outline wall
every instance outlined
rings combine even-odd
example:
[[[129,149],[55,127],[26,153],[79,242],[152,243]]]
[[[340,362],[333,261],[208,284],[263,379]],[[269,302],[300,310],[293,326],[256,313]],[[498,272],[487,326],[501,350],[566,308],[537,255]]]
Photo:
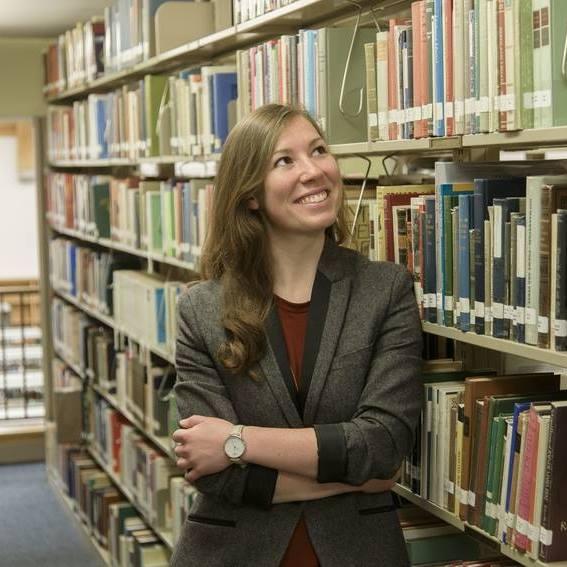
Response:
[[[2,85],[0,92],[0,117],[21,117],[44,116],[47,108],[42,95],[43,81],[43,71],[42,52],[47,46],[50,40],[45,38],[37,39],[0,38],[0,74]]]
[[[36,202],[36,180],[22,181],[18,179],[17,170],[16,137],[0,136],[0,279],[27,278],[38,278]],[[0,76],[2,80],[2,87],[0,91],[0,119],[25,118],[46,115],[46,106],[42,93],[43,81],[43,70],[42,53],[50,40],[30,38],[0,38]]]
[[[13,279],[38,279],[37,223],[36,210],[36,180],[20,180],[17,171],[17,141],[15,137],[9,136],[0,136],[0,280]]]

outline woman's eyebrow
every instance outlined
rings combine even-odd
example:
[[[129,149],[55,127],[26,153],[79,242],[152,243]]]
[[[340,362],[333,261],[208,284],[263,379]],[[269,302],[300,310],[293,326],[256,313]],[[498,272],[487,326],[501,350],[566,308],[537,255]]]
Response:
[[[292,151],[291,149],[287,148],[281,148],[274,151],[273,155],[280,153],[291,153]],[[323,140],[324,139],[319,136],[310,141],[308,145],[311,146],[318,142],[322,142]]]

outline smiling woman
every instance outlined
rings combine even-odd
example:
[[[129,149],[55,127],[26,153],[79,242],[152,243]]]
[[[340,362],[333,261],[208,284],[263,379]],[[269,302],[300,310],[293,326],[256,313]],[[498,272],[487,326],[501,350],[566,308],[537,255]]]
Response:
[[[174,567],[235,565],[343,567],[347,565],[407,566],[409,562],[390,491],[403,458],[410,451],[421,404],[421,390],[418,377],[421,360],[421,328],[409,273],[395,264],[370,262],[357,252],[337,246],[345,238],[342,187],[338,168],[316,123],[302,109],[270,104],[255,111],[235,127],[224,146],[215,188],[212,222],[202,263],[204,280],[179,298],[176,355],[178,378],[175,390],[181,421],[175,435],[177,463],[200,493],[192,508],[171,562]]]

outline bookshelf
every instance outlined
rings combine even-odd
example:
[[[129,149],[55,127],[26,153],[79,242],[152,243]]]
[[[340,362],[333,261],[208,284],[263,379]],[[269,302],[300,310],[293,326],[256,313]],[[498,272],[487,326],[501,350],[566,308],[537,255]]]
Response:
[[[179,47],[123,71],[105,75],[81,86],[72,88],[47,99],[49,104],[60,105],[82,100],[90,94],[107,92],[150,74],[175,72],[189,67],[222,61],[239,49],[247,48],[286,33],[294,33],[300,28],[353,20],[353,5],[347,1],[299,0],[284,7]],[[465,150],[539,148],[567,145],[567,126],[474,134],[464,134],[413,139],[331,144],[331,151],[340,158],[356,155],[373,156],[415,154],[450,156],[457,161],[468,155]],[[214,178],[220,153],[197,156],[167,155],[135,159],[117,158],[93,160],[56,160],[47,164],[52,171],[67,171],[82,174],[101,171],[110,174],[122,168],[145,178],[172,177],[181,178]],[[423,322],[424,332],[460,342],[557,366],[567,369],[567,354],[505,340]],[[64,236],[108,250],[114,250],[168,266],[190,271],[195,271],[195,264],[168,256],[137,249],[109,239],[90,236],[79,231],[47,225],[46,218],[41,218],[42,233]],[[545,567],[545,563],[532,560],[431,502],[418,496],[401,486],[396,486],[396,492],[462,531],[472,531],[498,547],[503,554],[523,565]],[[98,386],[89,387],[116,409],[149,441],[167,455],[173,456],[167,441],[146,431],[143,424],[118,403],[117,398]],[[128,330],[119,328],[113,319],[94,310],[67,293],[53,290],[44,282],[44,307],[51,292],[117,332],[129,336]],[[373,5],[380,14],[390,15],[410,7],[411,0],[381,2],[359,2],[364,10]],[[103,458],[91,447],[90,454],[109,475],[128,499],[136,506],[136,499],[106,465]],[[151,352],[174,365],[173,352],[149,346]],[[67,362],[63,353],[55,353],[84,380],[88,379],[77,365]],[[155,532],[171,548],[171,534]],[[40,206],[45,210],[45,200],[42,196]],[[567,565],[564,561],[553,565]]]

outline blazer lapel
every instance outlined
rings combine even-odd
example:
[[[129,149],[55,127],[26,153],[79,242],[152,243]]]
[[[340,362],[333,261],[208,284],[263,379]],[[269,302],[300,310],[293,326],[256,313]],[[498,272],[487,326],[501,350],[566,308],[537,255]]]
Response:
[[[329,285],[328,307],[326,311],[326,316],[319,322],[320,330],[319,334],[320,340],[317,350],[310,351],[314,345],[308,344],[312,341],[307,342],[305,346],[310,349],[309,356],[315,358],[315,362],[306,398],[303,416],[303,423],[307,426],[313,423],[319,401],[334,355],[341,333],[349,299],[351,282],[350,278],[345,278]],[[307,354],[307,350],[304,354],[304,361]]]
[[[260,362],[264,375],[284,413],[290,425],[298,428],[303,425],[298,395],[296,391],[288,360],[286,347],[276,306],[273,305],[265,322],[265,327],[268,339],[267,352]]]

